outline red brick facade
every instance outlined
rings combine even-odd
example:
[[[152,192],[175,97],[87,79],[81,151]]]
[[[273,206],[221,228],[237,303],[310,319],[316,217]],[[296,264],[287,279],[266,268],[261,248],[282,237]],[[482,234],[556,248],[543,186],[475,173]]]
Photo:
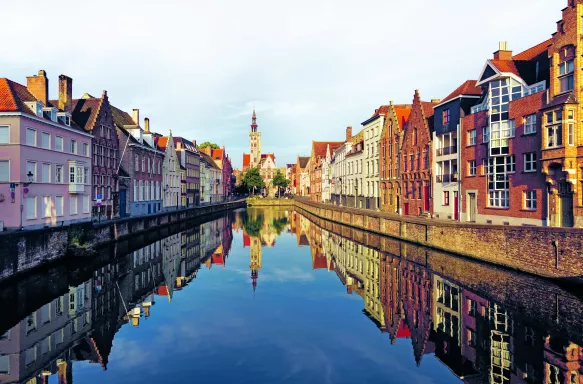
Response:
[[[407,124],[403,132],[400,155],[401,163],[402,199],[401,212],[405,215],[417,216],[432,213],[432,196],[431,192],[432,176],[431,168],[432,156],[431,144],[433,117],[433,109],[434,103],[422,101],[417,89],[414,95],[411,113]]]

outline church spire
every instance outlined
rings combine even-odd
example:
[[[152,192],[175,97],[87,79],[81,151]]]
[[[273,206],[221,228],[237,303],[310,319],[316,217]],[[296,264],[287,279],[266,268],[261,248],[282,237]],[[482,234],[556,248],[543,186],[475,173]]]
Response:
[[[256,113],[254,108],[253,110],[252,118],[251,131],[253,132],[257,132],[258,124],[257,126],[256,119]]]

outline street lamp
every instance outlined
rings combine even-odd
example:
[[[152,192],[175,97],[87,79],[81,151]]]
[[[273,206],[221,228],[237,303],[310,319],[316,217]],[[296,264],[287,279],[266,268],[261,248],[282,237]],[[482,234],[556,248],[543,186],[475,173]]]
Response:
[[[27,174],[26,173],[27,178],[27,182],[22,182],[21,193],[20,214],[20,230],[23,230],[23,217],[24,203],[23,205],[24,199],[24,189],[28,187],[29,185],[33,183],[34,179],[34,174],[29,170]]]

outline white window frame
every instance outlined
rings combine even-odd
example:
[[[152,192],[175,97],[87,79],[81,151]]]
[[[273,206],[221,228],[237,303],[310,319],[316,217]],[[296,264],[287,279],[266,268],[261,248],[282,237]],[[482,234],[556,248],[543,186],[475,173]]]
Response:
[[[7,165],[7,174],[5,179],[2,178],[0,173],[0,182],[9,182],[10,180],[10,159],[0,159],[0,163],[6,163]]]
[[[10,144],[10,126],[6,125],[7,126],[2,125],[1,127],[0,125],[0,131],[6,130],[6,138],[7,138],[6,142],[4,142],[0,141],[0,145],[5,144]],[[1,138],[3,136],[1,135],[0,135]]]
[[[476,145],[476,137],[477,133],[476,129],[472,129],[468,131],[468,144],[469,146]]]
[[[89,145],[88,143],[83,143],[83,156],[89,157],[90,156]]]
[[[41,210],[42,218],[49,218],[52,216],[50,210],[51,208],[52,198],[50,195],[46,195],[42,197],[41,206]],[[48,210],[48,215],[47,213]]]
[[[46,149],[51,149],[51,134],[47,132],[41,132],[41,148]],[[47,146],[45,148],[44,141],[45,137],[49,137],[48,138]]]
[[[25,173],[25,177],[27,180],[28,176],[27,176],[29,169],[29,164],[31,164],[33,166],[31,171],[33,174],[33,182],[36,182],[37,180],[38,175],[37,162],[35,161],[27,161],[26,164]]]
[[[78,213],[78,200],[76,195],[70,195],[69,198],[69,209],[70,207],[69,211],[71,216],[79,214]],[[72,203],[75,202],[75,204]]]
[[[533,211],[537,209],[537,195],[536,190],[530,190],[528,191],[524,191],[523,195],[524,199],[524,209],[527,210],[533,210]]]
[[[63,165],[57,164],[55,167],[55,183],[57,183],[62,184],[64,179],[63,168],[64,170]]]
[[[25,135],[26,133],[25,141],[26,145],[32,146],[35,147],[37,146],[37,130],[32,128],[27,127]],[[33,144],[29,143],[29,133],[31,133],[34,135],[33,138]]]
[[[576,145],[575,144],[575,124],[574,122],[571,122],[567,123],[567,145],[572,146]]]
[[[64,214],[64,196],[56,196],[55,201],[55,208],[56,216],[58,217],[62,217]]]
[[[538,171],[537,170],[537,156],[536,152],[527,152],[529,153],[524,153],[524,172],[531,173]]]
[[[91,200],[89,195],[83,195],[83,213],[86,214],[90,213],[90,202]]]
[[[469,160],[468,163],[468,176],[476,176],[476,160]]]
[[[490,128],[489,126],[485,126],[484,128],[483,126],[483,143],[488,143],[490,139]]]
[[[78,144],[77,140],[72,139],[70,142],[70,153],[73,154],[77,154],[78,152]]]
[[[26,219],[30,220],[38,218],[37,217],[37,212],[38,208],[37,203],[37,197],[35,196],[30,196],[26,198]],[[29,208],[29,201],[31,201],[34,203],[32,211]]]
[[[59,152],[63,152],[64,150],[64,139],[62,136],[58,136],[58,134],[55,138],[55,150]],[[60,143],[60,149],[58,144],[58,143]]]
[[[536,127],[537,121],[537,116],[536,114],[533,114],[525,116],[524,121],[524,134],[535,134],[537,131]]]
[[[42,173],[41,176],[41,182],[44,183],[51,183],[52,176],[51,171],[52,168],[50,163],[42,163],[41,166]]]

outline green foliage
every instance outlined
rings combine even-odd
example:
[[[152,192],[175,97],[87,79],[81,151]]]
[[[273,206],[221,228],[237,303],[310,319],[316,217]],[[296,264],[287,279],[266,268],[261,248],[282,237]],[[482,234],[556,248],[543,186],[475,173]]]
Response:
[[[247,234],[252,237],[258,237],[262,228],[264,223],[264,219],[263,215],[256,215],[255,214],[253,218],[247,211],[243,218],[243,226]]]
[[[282,189],[286,189],[291,182],[291,181],[286,179],[285,177],[280,170],[277,170],[277,172],[272,181],[273,185],[278,188],[278,195],[280,191]]]
[[[217,144],[209,142],[210,141],[206,141],[202,143],[198,145],[197,144],[197,149],[203,149],[210,146],[212,150],[213,149],[219,149],[219,147]]]
[[[242,182],[250,189],[253,190],[253,195],[256,188],[264,188],[265,184],[258,168],[251,168],[244,174]]]
[[[288,219],[285,217],[283,217],[279,219],[274,219],[273,223],[272,224],[274,229],[277,233],[279,236],[281,233],[285,228],[288,223]]]

